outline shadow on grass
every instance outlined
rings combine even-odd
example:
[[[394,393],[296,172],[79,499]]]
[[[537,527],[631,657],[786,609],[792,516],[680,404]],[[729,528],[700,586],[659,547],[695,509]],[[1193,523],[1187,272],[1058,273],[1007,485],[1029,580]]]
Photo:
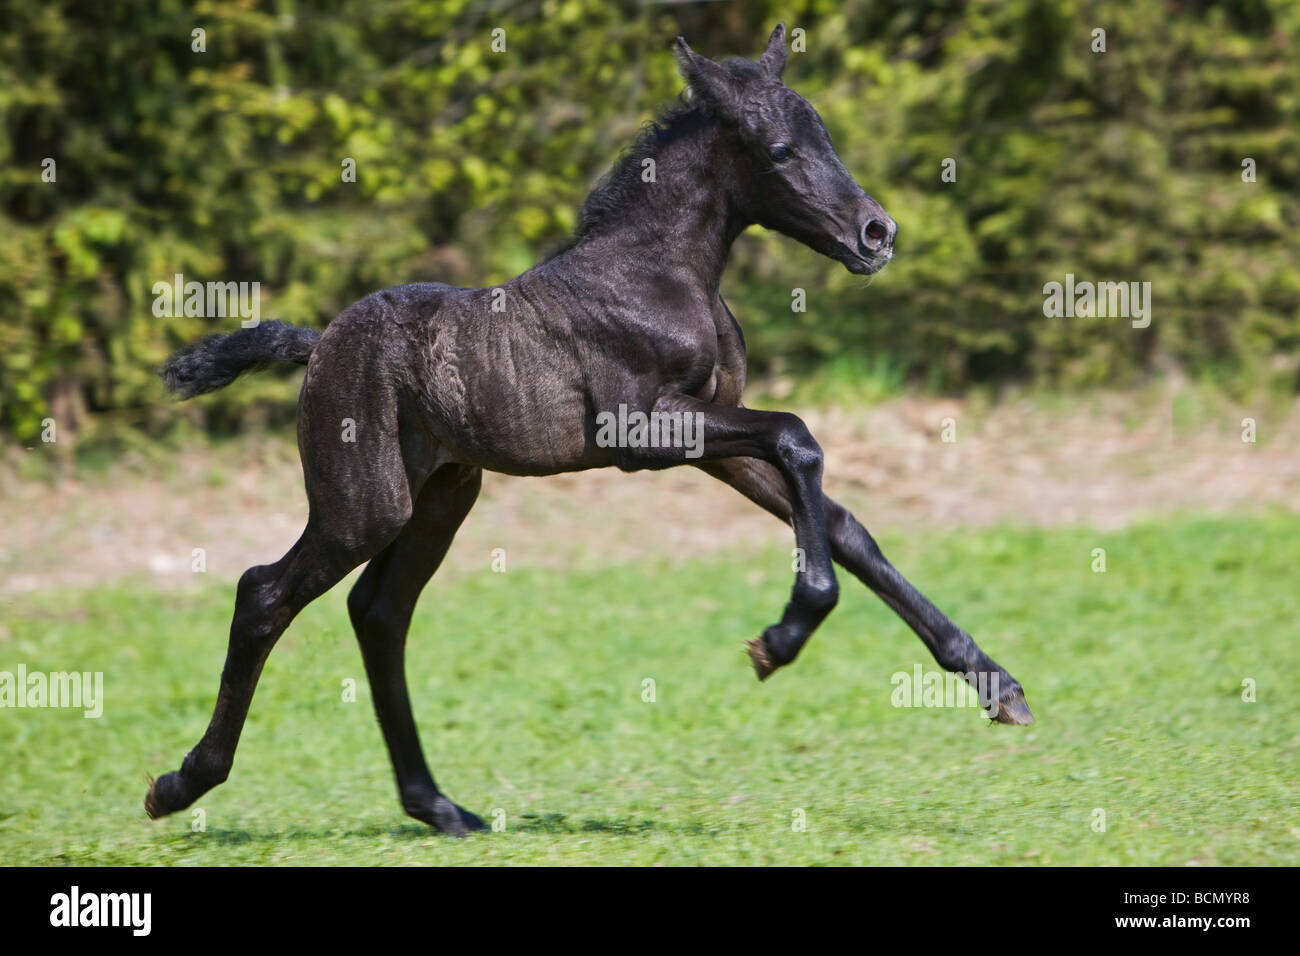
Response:
[[[209,846],[213,844],[228,847],[299,840],[357,839],[372,840],[387,838],[413,842],[424,842],[441,834],[429,827],[418,823],[395,825],[375,824],[350,828],[331,827],[316,829],[298,827],[282,830],[254,831],[243,829],[215,829],[200,833],[190,832],[177,835],[178,841],[188,844]],[[506,833],[569,835],[600,833],[615,835],[639,835],[654,832],[665,834],[696,836],[716,836],[733,827],[701,823],[688,823],[668,825],[649,819],[612,818],[572,820],[559,813],[524,815],[519,822],[507,827]],[[498,836],[490,831],[473,835],[480,838]]]
[[[322,840],[343,838],[374,839],[394,837],[412,841],[425,840],[438,833],[429,827],[418,824],[396,825],[373,824],[368,826],[352,828],[329,827],[320,829],[311,829],[299,827],[284,830],[252,831],[245,829],[216,829],[198,833],[190,832],[177,835],[179,840],[196,845],[214,843],[221,846],[236,846],[298,840]]]

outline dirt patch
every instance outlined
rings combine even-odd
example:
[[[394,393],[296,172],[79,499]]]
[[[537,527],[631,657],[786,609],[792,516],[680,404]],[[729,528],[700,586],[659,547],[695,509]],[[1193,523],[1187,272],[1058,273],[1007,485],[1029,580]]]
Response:
[[[1300,511],[1300,405],[1256,414],[1257,441],[1242,441],[1243,409],[1180,412],[1177,398],[1101,395],[1073,404],[1014,399],[984,409],[972,401],[902,398],[868,409],[827,408],[802,413],[826,452],[826,488],[872,529],[945,528],[998,524],[1083,525],[1106,529],[1177,512],[1236,513],[1264,510]],[[307,514],[295,451],[257,442],[177,455],[164,471],[122,467],[103,475],[51,484],[18,481],[10,470],[0,477],[0,596],[64,586],[90,586],[137,574],[165,587],[186,587],[199,579],[192,569],[201,556],[207,575],[233,580],[248,566],[274,561],[295,541]],[[443,574],[486,568],[501,547],[510,566],[593,566],[652,557],[672,559],[790,539],[789,531],[726,486],[688,467],[657,473],[621,474],[614,469],[535,480],[486,475],[482,498],[459,535]]]

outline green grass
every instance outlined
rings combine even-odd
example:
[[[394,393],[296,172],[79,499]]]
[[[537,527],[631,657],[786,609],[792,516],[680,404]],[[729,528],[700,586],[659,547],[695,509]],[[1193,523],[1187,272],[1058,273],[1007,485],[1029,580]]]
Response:
[[[836,404],[846,407],[869,407],[904,394],[907,389],[906,362],[885,352],[877,352],[868,357],[857,353],[846,353],[830,357],[807,369],[800,368],[796,376],[785,374],[756,380],[746,395],[746,404],[756,407],[785,410],[794,407],[824,408]]]
[[[0,710],[0,864],[22,864],[1293,864],[1300,860],[1298,651],[1300,520],[1274,518],[1172,521],[1119,532],[992,530],[883,542],[897,564],[1022,681],[1039,723],[1029,728],[991,726],[972,709],[906,709],[891,707],[891,674],[930,661],[919,641],[870,594],[844,575],[841,604],[793,666],[758,685],[739,646],[779,614],[791,580],[788,549],[673,564],[615,567],[596,573],[477,571],[431,585],[416,616],[408,660],[412,692],[430,765],[452,798],[486,817],[503,810],[507,829],[456,842],[402,816],[339,588],[303,613],[269,659],[230,781],[200,800],[208,829],[192,833],[189,813],[150,823],[141,810],[146,774],[172,770],[205,727],[213,702],[233,593],[225,584],[189,594],[157,594],[143,587],[27,597],[5,608],[0,670],[103,670],[107,703],[98,721],[69,710]],[[1094,547],[1107,549],[1107,574],[1089,570]],[[340,700],[345,677],[359,681],[356,703]],[[1241,700],[1245,678],[1257,681],[1257,702]],[[656,681],[657,702],[641,701],[646,678]],[[1092,829],[1096,808],[1106,811],[1106,832]],[[806,832],[791,827],[797,809],[806,815]]]

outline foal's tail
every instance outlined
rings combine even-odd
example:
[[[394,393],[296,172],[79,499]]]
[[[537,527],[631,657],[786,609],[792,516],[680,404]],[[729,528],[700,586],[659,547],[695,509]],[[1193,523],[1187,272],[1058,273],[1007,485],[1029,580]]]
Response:
[[[170,357],[159,373],[169,390],[186,399],[225,387],[246,371],[261,369],[274,362],[306,364],[320,337],[319,331],[274,320],[268,320],[230,333],[210,335],[178,351]]]

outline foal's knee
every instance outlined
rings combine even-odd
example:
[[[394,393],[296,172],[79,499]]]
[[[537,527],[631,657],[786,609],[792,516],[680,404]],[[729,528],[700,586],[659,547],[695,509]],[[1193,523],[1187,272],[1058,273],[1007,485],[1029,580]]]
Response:
[[[794,414],[786,413],[782,422],[777,436],[776,447],[777,455],[787,471],[814,483],[820,483],[823,466],[823,451],[804,422]]]

